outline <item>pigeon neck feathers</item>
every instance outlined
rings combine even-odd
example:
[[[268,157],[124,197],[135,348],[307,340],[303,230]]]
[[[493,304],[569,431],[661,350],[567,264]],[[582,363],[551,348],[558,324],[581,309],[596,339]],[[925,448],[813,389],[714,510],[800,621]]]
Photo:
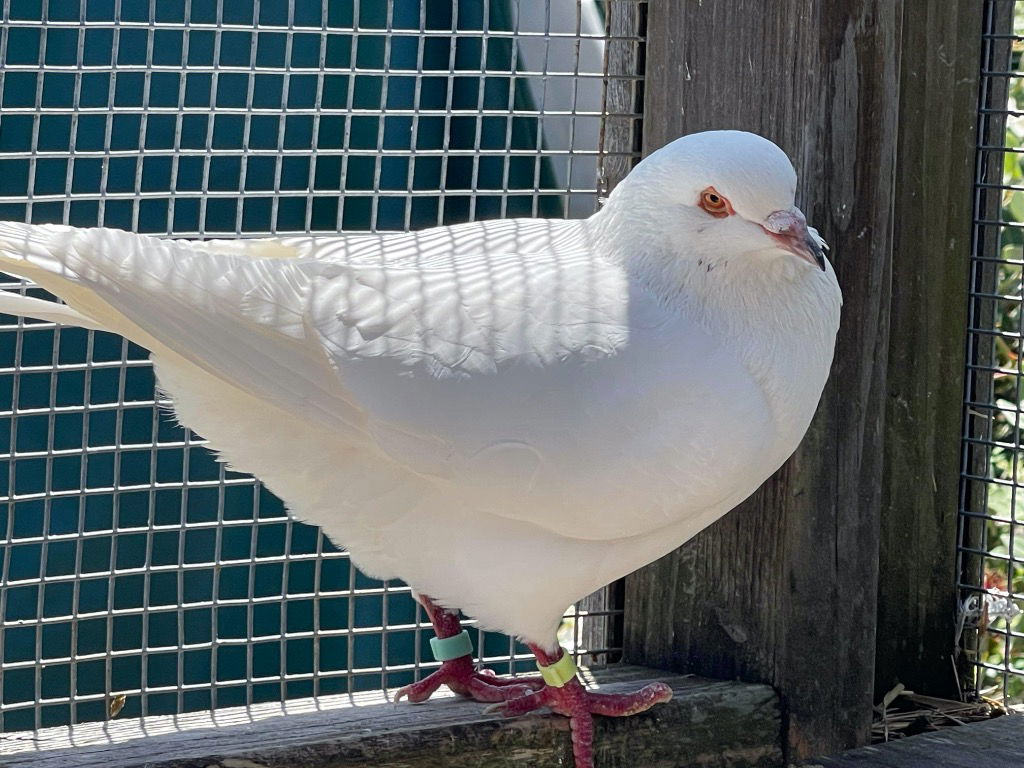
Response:
[[[631,281],[657,300],[670,313],[682,316],[689,323],[699,326],[735,352],[760,385],[784,431],[806,428],[830,365],[842,297],[833,269],[826,261],[824,270],[784,249],[766,232],[765,224],[776,211],[798,211],[793,204],[796,176],[788,159],[776,145],[755,135],[729,131],[697,134],[681,138],[645,159],[613,192],[604,208],[588,220],[592,240],[603,257],[620,265]],[[728,199],[735,213],[716,218],[697,205],[702,190],[711,187]],[[800,381],[794,381],[793,371],[801,371]],[[807,388],[806,397],[793,389]]]

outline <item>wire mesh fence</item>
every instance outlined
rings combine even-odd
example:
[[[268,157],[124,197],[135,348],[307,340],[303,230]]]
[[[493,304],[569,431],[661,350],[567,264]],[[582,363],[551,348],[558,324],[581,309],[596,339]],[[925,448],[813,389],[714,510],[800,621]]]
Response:
[[[967,687],[970,693],[986,696],[1010,706],[1024,706],[1024,531],[1024,365],[1022,345],[1021,307],[1024,290],[1024,66],[1024,3],[1014,0],[987,0],[983,47],[978,152],[975,190],[967,380],[961,516],[961,641],[973,673]]]
[[[231,2],[209,0],[4,2],[0,31],[0,217],[191,237],[268,235],[273,233],[404,230],[498,216],[582,216],[594,211],[599,196],[633,163],[639,146],[644,0],[462,0]],[[0,539],[0,729],[9,731],[121,716],[160,714],[403,685],[434,665],[426,645],[431,629],[404,584],[370,581],[315,529],[290,521],[280,503],[251,478],[224,469],[195,437],[163,414],[145,351],[112,335],[4,317],[0,326],[0,445],[5,445]],[[618,610],[607,592],[571,612],[563,641],[594,656],[614,649],[608,627]],[[529,657],[507,637],[480,632],[475,651],[500,673],[518,670]],[[0,287],[42,295],[36,287],[8,279]]]

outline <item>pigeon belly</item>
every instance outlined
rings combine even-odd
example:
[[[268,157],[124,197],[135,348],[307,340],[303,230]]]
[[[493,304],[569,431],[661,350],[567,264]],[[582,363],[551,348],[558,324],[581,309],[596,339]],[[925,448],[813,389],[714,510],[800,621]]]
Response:
[[[438,393],[425,381],[366,368],[365,386],[394,386],[386,395],[404,429],[396,435],[377,429],[378,446],[346,445],[329,427],[248,395],[172,355],[154,355],[159,381],[173,399],[181,422],[196,429],[233,467],[256,475],[285,502],[294,516],[320,526],[367,573],[382,578],[400,578],[442,605],[461,609],[487,627],[548,644],[566,607],[592,591],[675,548],[748,496],[796,447],[781,443],[766,401],[735,355],[689,326],[684,339],[674,336],[671,328],[637,333],[620,355],[579,365],[568,378],[562,365],[551,382],[532,368],[463,381],[437,381]],[[417,451],[417,466],[423,468],[422,451],[436,451],[436,471],[428,474],[403,469],[403,451]],[[451,423],[454,408],[469,409],[456,435],[446,435],[440,424]],[[349,374],[345,382],[359,400],[361,374]],[[419,431],[432,439],[412,439],[407,430],[413,414]],[[738,429],[749,439],[734,441]]]

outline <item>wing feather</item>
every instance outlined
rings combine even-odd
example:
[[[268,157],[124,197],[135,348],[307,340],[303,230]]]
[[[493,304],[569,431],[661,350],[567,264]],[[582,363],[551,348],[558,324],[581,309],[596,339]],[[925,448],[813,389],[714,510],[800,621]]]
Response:
[[[389,236],[312,239],[237,249],[208,243],[164,240],[103,229],[38,228],[0,223],[0,267],[38,281],[88,320],[150,347],[187,422],[245,471],[255,471],[283,491],[297,513],[324,524],[331,518],[311,496],[295,454],[314,449],[345,468],[346,486],[358,486],[353,467],[375,468],[363,494],[402,487],[388,499],[443,497],[444,503],[516,520],[568,537],[611,538],[667,525],[681,500],[697,510],[719,501],[713,478],[751,461],[750,455],[715,456],[715,467],[705,469],[699,444],[719,427],[715,409],[731,399],[752,403],[746,423],[759,430],[764,409],[752,398],[729,392],[720,382],[747,382],[741,365],[703,331],[678,319],[670,334],[654,330],[671,315],[628,279],[621,267],[596,255],[584,222],[514,221]],[[383,553],[386,528],[404,511],[356,493],[366,507],[330,528],[345,542],[358,530]],[[266,403],[269,422],[282,434],[262,436],[242,427],[255,403]],[[589,516],[602,503],[631,511],[629,516]],[[694,464],[688,489],[678,488],[679,467]],[[648,478],[641,493],[635,478]]]
[[[358,442],[370,431],[365,422],[379,418],[348,389],[349,378],[365,378],[367,361],[382,363],[371,376],[423,375],[431,379],[494,376],[502,366],[545,366],[578,353],[611,352],[624,337],[620,271],[591,256],[581,222],[519,221],[512,220],[398,235],[327,238],[291,238],[239,246],[228,241],[199,242],[161,239],[111,230],[0,224],[0,259],[10,271],[36,280],[93,323],[126,336],[160,353],[170,353],[256,398],[333,422]],[[396,410],[384,407],[380,417],[395,416]],[[393,260],[379,264],[384,248]],[[484,249],[515,246],[503,253]],[[278,249],[271,258],[258,255]]]

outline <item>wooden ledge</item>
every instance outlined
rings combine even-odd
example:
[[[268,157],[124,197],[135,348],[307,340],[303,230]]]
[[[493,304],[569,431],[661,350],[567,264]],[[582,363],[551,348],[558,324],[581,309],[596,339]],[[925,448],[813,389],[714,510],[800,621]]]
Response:
[[[383,691],[325,697],[197,713],[63,727],[0,736],[0,765],[4,768],[257,768],[334,768],[358,766],[381,768],[541,768],[572,765],[567,719],[546,713],[511,719],[482,715],[483,705],[461,699],[442,689],[429,703],[393,705]],[[598,718],[594,747],[599,768],[642,766],[652,768],[699,765],[703,768],[767,768],[781,765],[779,702],[769,686],[707,680],[618,665],[581,671],[590,686],[605,691],[630,691],[656,679],[668,683],[676,693],[672,701],[641,715],[623,719]]]
[[[838,756],[813,760],[804,764],[804,768],[998,768],[1021,765],[1024,740],[1024,715],[1011,714],[990,720],[945,728],[937,732],[918,735],[895,741],[854,750]]]

